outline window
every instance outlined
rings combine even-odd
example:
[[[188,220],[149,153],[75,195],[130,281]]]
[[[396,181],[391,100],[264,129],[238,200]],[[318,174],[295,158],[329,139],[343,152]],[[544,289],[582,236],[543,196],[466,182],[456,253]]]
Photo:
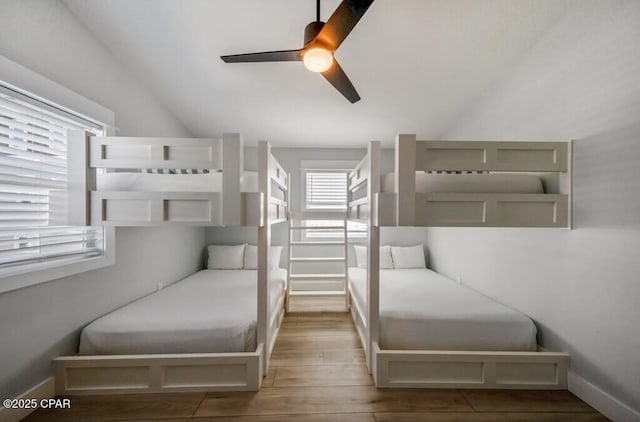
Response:
[[[346,212],[347,206],[347,178],[349,170],[341,169],[305,169],[303,173],[305,182],[304,199],[305,210],[311,212],[316,211],[325,213],[330,212]],[[326,229],[320,230],[323,227],[335,227],[344,225],[344,220],[306,220],[306,226],[318,228],[319,230],[305,230],[304,235],[307,240],[319,240],[342,239],[344,235],[343,229]],[[350,238],[361,238],[366,237],[366,232],[359,225],[350,222],[347,226]],[[358,163],[352,163],[351,167]]]
[[[305,173],[306,185],[305,206],[307,210],[333,210],[340,211],[346,210],[347,198],[347,173],[344,171],[331,171],[309,170]]]
[[[104,127],[42,101],[30,97],[0,84],[0,276],[4,276],[81,261],[103,256],[105,241],[103,227],[67,227],[67,142],[66,135],[68,130],[81,129],[97,134],[104,134]],[[6,286],[0,286],[0,291],[7,290]]]

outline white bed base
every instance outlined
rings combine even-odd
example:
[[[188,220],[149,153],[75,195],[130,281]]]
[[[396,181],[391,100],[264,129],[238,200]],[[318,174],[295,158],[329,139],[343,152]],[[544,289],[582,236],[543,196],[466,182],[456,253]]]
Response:
[[[258,145],[259,200],[256,204],[257,215],[251,221],[257,224],[258,235],[257,342],[257,349],[253,352],[186,354],[71,356],[65,356],[54,359],[56,367],[56,395],[120,394],[135,393],[183,392],[206,391],[257,391],[269,367],[269,361],[285,311],[285,288],[280,296],[274,309],[270,309],[270,297],[271,273],[268,269],[270,261],[271,225],[286,222],[289,215],[289,176],[273,156],[268,142],[262,140]],[[273,195],[274,190],[281,190],[281,195]],[[239,192],[239,176],[237,182]],[[139,220],[135,225],[141,225]]]
[[[371,372],[377,388],[458,388],[481,389],[543,389],[547,390],[566,389],[569,358],[568,354],[542,351],[534,352],[468,351],[426,350],[381,350],[377,341],[371,345]],[[362,343],[366,350],[366,322],[363,310],[358,307],[350,287],[351,303],[351,314]]]
[[[239,353],[169,354],[93,356],[77,356],[56,358],[56,395],[124,394],[135,393],[186,392],[201,391],[255,391],[259,389],[264,370],[262,366],[262,356],[264,352],[264,346],[261,342],[255,352]]]
[[[466,388],[491,389],[566,389],[569,360],[569,354],[541,351],[533,352],[473,351],[382,350],[379,345],[379,248],[380,212],[377,208],[380,188],[380,142],[371,142],[366,156],[348,177],[348,211],[350,220],[367,223],[367,299],[366,309],[361,309],[353,297],[350,282],[349,291],[352,317],[364,348],[368,367],[378,388]],[[415,169],[410,173],[415,184]]]
[[[83,131],[74,131],[69,133],[69,184],[70,224],[85,225],[108,224],[118,226],[137,226],[171,224],[186,224],[202,226],[230,226],[235,225],[260,226],[264,224],[261,208],[263,201],[260,192],[241,192],[240,180],[243,170],[243,143],[239,134],[224,134],[222,139],[162,138],[139,138],[91,136]],[[97,191],[97,178],[110,178],[110,171],[137,170],[140,169],[204,169],[222,172],[222,192],[200,192],[171,191],[169,185],[166,192],[120,191]],[[273,198],[268,204],[274,214],[282,218],[288,211],[286,200]],[[286,191],[289,177],[275,161],[273,177]],[[86,204],[86,209],[77,204]]]
[[[571,227],[571,168],[572,142],[508,142],[416,141],[415,135],[397,135],[395,147],[395,193],[379,193],[375,199],[378,214],[376,224],[382,226],[516,227]],[[454,171],[532,172],[540,175],[545,185],[545,194],[470,193],[415,193],[415,175],[416,171]]]
[[[125,394],[136,393],[224,391],[257,391],[266,372],[264,365],[265,355],[270,357],[284,314],[284,290],[269,320],[269,347],[265,348],[264,343],[259,343],[255,352],[221,353],[122,355],[78,356],[59,357],[55,359],[56,367],[55,379],[56,395]]]

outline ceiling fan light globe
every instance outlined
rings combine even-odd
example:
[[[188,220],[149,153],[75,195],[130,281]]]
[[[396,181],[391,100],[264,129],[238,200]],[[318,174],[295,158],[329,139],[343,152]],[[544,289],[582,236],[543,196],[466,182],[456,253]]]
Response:
[[[321,48],[312,48],[305,52],[303,58],[303,62],[306,68],[311,71],[319,73],[324,72],[332,66],[333,62],[333,56],[331,52],[325,49]]]

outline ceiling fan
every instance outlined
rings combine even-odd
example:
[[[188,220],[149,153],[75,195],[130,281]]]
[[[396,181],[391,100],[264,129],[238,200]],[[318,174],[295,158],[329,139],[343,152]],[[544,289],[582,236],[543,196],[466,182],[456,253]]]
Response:
[[[359,101],[360,97],[349,79],[335,58],[334,53],[346,38],[365,13],[374,0],[343,0],[325,24],[320,19],[320,0],[316,0],[316,21],[310,23],[306,26],[304,36],[304,45],[301,49],[264,52],[221,56],[222,61],[229,63],[302,61],[307,69],[320,73],[345,97],[352,103]]]

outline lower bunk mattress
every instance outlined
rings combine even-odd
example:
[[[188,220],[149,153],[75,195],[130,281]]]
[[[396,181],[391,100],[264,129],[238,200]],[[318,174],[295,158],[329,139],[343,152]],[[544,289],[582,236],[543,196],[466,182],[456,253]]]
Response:
[[[382,349],[397,350],[445,350],[468,351],[536,351],[536,327],[530,318],[477,292],[452,281],[433,271],[426,269],[382,269],[380,273],[380,333],[379,344]],[[356,268],[349,268],[349,281],[353,299],[361,310],[366,310],[366,269]]]
[[[257,270],[202,270],[168,287],[129,304],[92,322],[82,331],[79,351],[80,355],[177,354],[184,353],[220,353],[256,351],[257,299]],[[271,272],[270,305],[272,311],[284,295],[287,270],[279,269]]]

